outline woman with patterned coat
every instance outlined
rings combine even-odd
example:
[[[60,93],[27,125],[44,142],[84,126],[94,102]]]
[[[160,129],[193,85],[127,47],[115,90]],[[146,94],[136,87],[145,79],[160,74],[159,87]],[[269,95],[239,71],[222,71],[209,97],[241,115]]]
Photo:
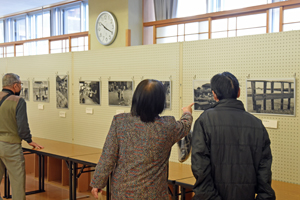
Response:
[[[95,198],[98,198],[98,193],[106,186],[109,175],[111,174],[111,199],[116,200],[127,199],[168,200],[168,163],[171,149],[174,144],[189,133],[193,119],[191,114],[192,112],[192,104],[186,107],[182,108],[183,114],[180,120],[176,121],[174,117],[168,116],[159,117],[159,115],[164,110],[165,102],[165,91],[162,83],[156,80],[143,80],[137,87],[134,93],[132,102],[131,113],[125,113],[114,116],[111,126],[104,145],[102,154],[95,170],[94,176],[91,182],[92,192]]]

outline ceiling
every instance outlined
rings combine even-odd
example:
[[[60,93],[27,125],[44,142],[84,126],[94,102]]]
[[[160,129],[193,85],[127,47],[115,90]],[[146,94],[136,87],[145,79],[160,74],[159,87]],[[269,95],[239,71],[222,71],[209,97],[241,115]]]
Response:
[[[0,17],[3,16],[8,15],[19,12],[40,7],[45,6],[55,3],[67,1],[65,0],[0,0]]]

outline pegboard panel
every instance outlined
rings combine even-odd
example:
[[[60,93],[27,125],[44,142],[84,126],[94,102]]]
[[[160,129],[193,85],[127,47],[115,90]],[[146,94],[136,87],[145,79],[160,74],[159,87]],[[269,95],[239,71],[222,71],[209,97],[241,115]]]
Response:
[[[63,54],[55,54],[34,56],[30,56],[7,58],[7,72],[10,72],[18,74],[22,80],[29,80],[30,82],[29,101],[27,101],[27,109],[30,129],[33,136],[67,142],[71,142],[72,134],[72,105],[70,100],[69,103],[69,109],[56,109],[56,72],[59,75],[63,75],[71,72],[72,54],[70,53],[65,53]],[[37,102],[33,101],[33,79],[36,81],[45,81],[49,80],[49,89],[50,93],[49,95],[50,99],[49,103],[43,102]],[[59,111],[66,111],[66,118],[59,118]],[[44,104],[44,110],[38,110],[38,104]],[[69,98],[71,91],[69,88]]]
[[[172,102],[170,110],[165,110],[162,115],[171,115],[178,119],[180,114],[179,103],[179,44],[173,44],[151,45],[129,47],[83,52],[74,52],[74,68],[73,73],[74,86],[73,95],[74,103],[73,107],[74,115],[74,143],[91,146],[98,148],[102,148],[106,138],[112,120],[117,110],[124,110],[124,112],[130,112],[130,107],[112,106],[108,106],[108,81],[134,81],[134,90],[142,79],[155,79],[163,81],[171,80],[172,88]],[[101,105],[87,105],[79,104],[79,80],[101,81],[101,96],[100,101]],[[177,150],[171,154],[171,161],[177,161]],[[92,115],[85,113],[86,108],[94,108],[94,114]]]
[[[241,93],[240,99],[246,106],[246,82],[247,76],[254,79],[260,79],[293,78],[295,74],[296,82],[296,116],[272,115],[260,115],[256,114],[255,116],[261,119],[271,119],[278,120],[278,129],[267,129],[271,140],[271,146],[273,157],[273,163],[272,167],[273,175],[273,179],[283,181],[300,184],[300,148],[299,125],[300,119],[299,84],[300,65],[299,67],[300,56],[300,31],[285,32],[248,36],[187,42],[183,43],[183,105],[190,103],[193,99],[192,83],[194,78],[199,79],[209,79],[214,75],[226,71],[233,73],[238,79],[240,83]],[[198,118],[201,112],[193,112],[194,121]]]

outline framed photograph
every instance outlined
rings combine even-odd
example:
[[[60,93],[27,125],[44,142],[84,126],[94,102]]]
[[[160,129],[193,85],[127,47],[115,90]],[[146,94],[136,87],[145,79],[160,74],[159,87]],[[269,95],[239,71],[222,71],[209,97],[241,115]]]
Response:
[[[193,83],[193,91],[194,107],[194,111],[203,110],[209,107],[215,103],[217,101],[215,101],[212,93],[211,90],[210,80],[194,80]]]
[[[295,116],[295,97],[296,93],[295,86],[295,81],[294,77],[289,79],[246,79],[247,103],[247,111],[253,113],[257,114],[286,115]]]
[[[100,105],[100,82],[98,81],[79,81],[79,102],[80,104],[93,105]]]
[[[165,108],[167,109],[171,109],[171,81],[161,81],[164,86],[166,93],[166,103]]]
[[[44,102],[49,102],[49,81],[33,81],[33,101]]]
[[[29,101],[29,81],[21,81],[22,87],[21,91],[20,92],[20,97],[24,98],[26,101]]]
[[[108,91],[109,105],[114,106],[131,106],[132,99],[133,93],[133,81],[108,81]]]
[[[57,108],[68,108],[68,75],[57,75],[56,78],[56,102]]]

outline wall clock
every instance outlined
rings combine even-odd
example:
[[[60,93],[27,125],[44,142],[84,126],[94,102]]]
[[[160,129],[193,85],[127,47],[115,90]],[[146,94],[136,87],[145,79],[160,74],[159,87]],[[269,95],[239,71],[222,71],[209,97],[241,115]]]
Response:
[[[118,28],[117,21],[113,14],[107,11],[102,11],[97,18],[95,28],[96,36],[99,42],[103,45],[110,45],[115,39],[117,35],[117,30]]]

